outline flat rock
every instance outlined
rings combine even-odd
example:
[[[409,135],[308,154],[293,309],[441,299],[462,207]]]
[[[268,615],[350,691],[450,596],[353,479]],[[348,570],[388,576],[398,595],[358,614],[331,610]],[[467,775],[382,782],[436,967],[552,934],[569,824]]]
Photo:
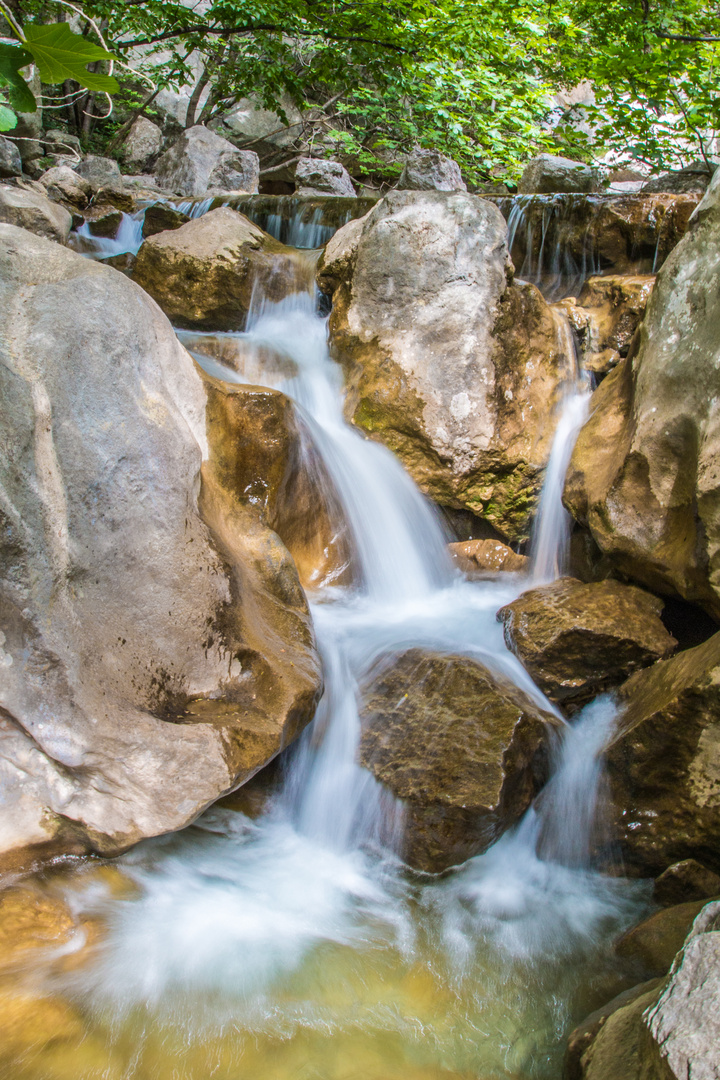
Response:
[[[633,672],[669,655],[678,644],[661,622],[662,601],[639,589],[610,580],[586,584],[568,577],[550,584],[531,589],[498,612],[498,619],[503,623],[506,642],[547,696],[555,702],[583,702],[621,683]]]
[[[549,734],[557,725],[556,717],[542,711],[526,695],[472,659],[412,649],[396,656],[382,658],[362,689],[363,702],[360,762],[405,805],[405,859],[418,869],[435,873],[485,850],[525,812],[547,775]]]
[[[66,244],[72,225],[72,216],[68,211],[36,191],[25,188],[5,186],[0,185],[0,223],[13,225],[60,244]]]

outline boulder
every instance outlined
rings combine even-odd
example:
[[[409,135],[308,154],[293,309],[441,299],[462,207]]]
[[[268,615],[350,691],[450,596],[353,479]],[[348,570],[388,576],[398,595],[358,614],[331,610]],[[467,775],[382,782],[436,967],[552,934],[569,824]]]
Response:
[[[401,654],[381,658],[362,689],[360,760],[405,806],[404,858],[415,868],[436,873],[487,849],[528,807],[547,776],[549,734],[558,724],[554,716],[543,711],[512,684],[503,681],[475,660],[412,649]]]
[[[95,188],[122,188],[123,181],[118,164],[114,159],[93,155],[89,155],[73,166],[78,175],[85,179]]]
[[[159,126],[143,116],[139,116],[134,122],[123,143],[121,150],[123,162],[128,168],[135,169],[139,172],[149,171],[162,148],[163,140],[163,132]]]
[[[417,149],[405,158],[403,170],[397,184],[398,190],[407,190],[466,191],[467,187],[461,173],[459,165],[451,158],[435,150]]]
[[[582,363],[586,370],[596,371],[609,370],[601,362],[601,357],[609,352],[619,359],[627,354],[636,331],[642,321],[655,279],[653,275],[611,275],[589,278],[584,284],[577,301],[578,309],[587,314],[587,330],[581,337]]]
[[[72,216],[68,211],[34,190],[0,185],[0,223],[13,225],[61,244],[66,244],[72,225]]]
[[[0,226],[0,317],[5,345],[0,356],[2,388],[0,484],[2,528],[0,535],[0,786],[3,792],[0,850],[119,853],[143,837],[182,828],[215,799],[244,782],[293,739],[312,716],[322,683],[308,609],[292,560],[278,536],[265,526],[251,503],[229,497],[218,480],[206,385],[160,309],[124,275],[18,228]]]
[[[20,176],[22,173],[22,160],[17,145],[9,139],[0,135],[0,178],[7,178],[15,176]]]
[[[228,208],[219,208],[189,222],[178,229],[161,233],[146,240],[140,249],[132,278],[152,296],[176,326],[220,330],[241,330],[244,326],[254,287],[261,287],[270,299],[280,299],[287,291],[287,276],[295,268],[290,251],[236,211]]]
[[[572,1031],[568,1039],[563,1067],[562,1080],[582,1080],[585,1075],[583,1060],[585,1053],[597,1037],[601,1029],[614,1013],[621,1009],[631,1005],[641,998],[645,1001],[655,1001],[658,995],[650,996],[662,986],[663,980],[658,978],[647,981],[622,992],[605,1005],[592,1013]],[[618,1076],[611,1080],[621,1080]]]
[[[241,151],[228,141],[205,127],[196,126],[186,130],[174,144],[158,158],[155,172],[157,183],[162,189],[188,197],[202,196],[210,192],[238,191],[253,193],[258,191],[259,177],[259,157],[254,151]]]
[[[665,173],[657,177],[653,177],[644,184],[642,190],[645,193],[667,192],[676,194],[683,193],[697,193],[704,194],[718,166],[712,162],[709,167],[703,162],[696,162],[682,169]]]
[[[39,177],[39,181],[44,187],[51,201],[66,204],[76,210],[85,210],[90,201],[93,191],[92,185],[69,166],[61,166],[48,169]]]
[[[350,222],[329,241],[319,266],[319,287],[334,298],[329,325],[330,349],[346,370],[346,416],[396,453],[421,489],[442,506],[469,510],[488,521],[510,542],[527,539],[553,437],[552,415],[575,357],[569,357],[565,329],[533,285],[513,281],[508,257],[505,220],[492,202],[465,193],[392,191],[363,218]]]
[[[716,873],[720,873],[720,632],[703,644],[633,675],[617,692],[621,709],[614,736],[607,752],[607,768],[614,806],[614,829],[628,866],[653,877],[675,862],[693,857]]]
[[[596,192],[601,189],[600,175],[598,170],[581,162],[548,154],[542,154],[530,161],[524,170],[518,185],[518,193],[523,194],[588,193]]]
[[[695,920],[705,905],[705,899],[673,905],[651,915],[625,933],[615,944],[615,951],[618,956],[631,962],[649,977],[661,977],[668,973]]]
[[[498,612],[498,618],[503,624],[506,644],[519,659],[546,695],[555,702],[578,705],[620,684],[633,672],[671,654],[678,643],[666,630],[660,618],[663,606],[661,601],[640,589],[610,580],[586,583],[570,578],[563,579],[529,590]]]
[[[304,196],[320,196],[329,195],[349,197],[356,197],[356,191],[349,174],[345,168],[340,162],[306,157],[301,157],[298,162],[295,174],[296,194]]]
[[[699,900],[706,900],[714,896],[720,896],[720,875],[714,873],[693,858],[676,863],[666,869],[655,881],[653,892],[653,899],[664,906],[673,905]]]
[[[701,604],[716,618],[720,616],[720,474],[715,466],[720,455],[720,426],[715,402],[720,395],[720,293],[717,288],[717,266],[720,259],[720,171],[691,221],[690,229],[659,272],[635,346],[597,389],[590,404],[590,418],[578,436],[566,479],[564,502],[576,520],[588,528],[594,539],[618,571],[652,589]]]
[[[162,232],[175,230],[179,228],[190,220],[189,216],[163,203],[155,203],[147,208],[144,215],[142,229],[143,238],[147,238]]]
[[[495,574],[502,572],[525,572],[530,568],[531,560],[526,556],[518,554],[506,545],[491,539],[480,539],[451,543],[448,547],[451,556],[461,570],[469,574],[480,572]]]
[[[609,1013],[582,1038],[584,1025],[570,1036],[563,1080],[683,1080],[670,1073],[649,1042],[643,1019],[645,1011],[657,1002],[662,986],[661,981],[653,980],[643,984],[625,998],[619,997],[607,1006]],[[580,1052],[570,1052],[578,1042]]]
[[[67,155],[68,153],[77,155],[77,159],[81,157],[83,153],[79,137],[75,135],[65,131],[57,129],[51,129],[43,133],[43,147],[45,155]]]

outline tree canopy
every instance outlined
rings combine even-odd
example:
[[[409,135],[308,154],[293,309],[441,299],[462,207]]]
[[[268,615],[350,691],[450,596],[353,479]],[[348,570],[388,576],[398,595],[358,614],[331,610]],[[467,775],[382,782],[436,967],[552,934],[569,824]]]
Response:
[[[541,149],[589,158],[611,150],[656,166],[672,167],[711,152],[714,133],[720,126],[717,66],[720,43],[720,3],[716,0],[402,0],[211,0],[199,5],[172,0],[88,0],[81,6],[114,55],[145,74],[157,88],[193,87],[188,122],[210,122],[247,96],[280,114],[290,100],[313,122],[326,121],[326,149],[354,162],[359,172],[392,176],[399,155],[416,145],[439,149],[456,158],[470,181],[517,177],[524,161]],[[21,107],[6,58],[10,41],[23,46],[52,23],[71,18],[74,32],[101,49],[92,26],[68,4],[35,0],[0,0],[24,35],[24,42],[8,27],[9,37],[0,49],[0,78],[6,85],[6,107]],[[582,83],[593,89],[580,114],[558,104],[556,95]],[[46,83],[70,78],[90,87],[79,73],[45,67],[33,56]]]

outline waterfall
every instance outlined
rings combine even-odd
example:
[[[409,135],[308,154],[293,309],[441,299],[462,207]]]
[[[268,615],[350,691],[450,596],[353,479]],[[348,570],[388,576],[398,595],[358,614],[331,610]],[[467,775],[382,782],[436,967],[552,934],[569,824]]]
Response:
[[[91,232],[92,222],[87,220],[71,234],[71,244],[79,253],[94,259],[101,260],[123,254],[137,254],[143,240],[143,225],[146,206],[132,215],[123,212],[117,231],[113,237],[104,237],[96,236]]]

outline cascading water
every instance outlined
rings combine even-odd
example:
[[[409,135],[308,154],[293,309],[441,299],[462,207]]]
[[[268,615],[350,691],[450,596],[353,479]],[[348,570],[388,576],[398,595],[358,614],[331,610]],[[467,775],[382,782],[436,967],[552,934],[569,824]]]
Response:
[[[317,717],[290,756],[283,783],[255,820],[235,809],[215,807],[185,833],[140,845],[118,863],[136,891],[114,894],[90,871],[67,886],[66,894],[84,918],[101,918],[107,928],[93,965],[63,976],[57,990],[77,997],[88,1017],[89,1038],[122,1063],[122,1077],[248,1080],[255,1077],[387,1080],[520,1077],[548,1080],[558,1075],[562,1032],[595,1004],[593,990],[615,985],[612,963],[603,959],[603,945],[639,911],[638,887],[593,871],[589,855],[596,800],[602,784],[601,751],[614,719],[613,704],[600,700],[588,708],[559,748],[555,776],[532,811],[487,852],[440,879],[413,875],[398,860],[403,811],[355,761],[359,734],[359,686],[377,657],[413,646],[473,657],[550,707],[506,646],[494,613],[526,584],[512,574],[497,582],[469,583],[451,569],[438,519],[391,454],[344,424],[340,373],[328,356],[325,326],[307,289],[273,305],[256,301],[245,334],[221,334],[223,357],[236,353],[234,367],[212,358],[218,335],[183,335],[197,358],[215,377],[271,385],[296,400],[345,516],[359,570],[355,587],[324,587],[310,598],[327,686]]]
[[[122,213],[118,229],[113,237],[105,237],[97,236],[92,233],[92,221],[85,221],[71,236],[71,245],[82,254],[91,258],[101,260],[124,254],[136,255],[143,241],[143,224],[146,206],[133,214]]]

